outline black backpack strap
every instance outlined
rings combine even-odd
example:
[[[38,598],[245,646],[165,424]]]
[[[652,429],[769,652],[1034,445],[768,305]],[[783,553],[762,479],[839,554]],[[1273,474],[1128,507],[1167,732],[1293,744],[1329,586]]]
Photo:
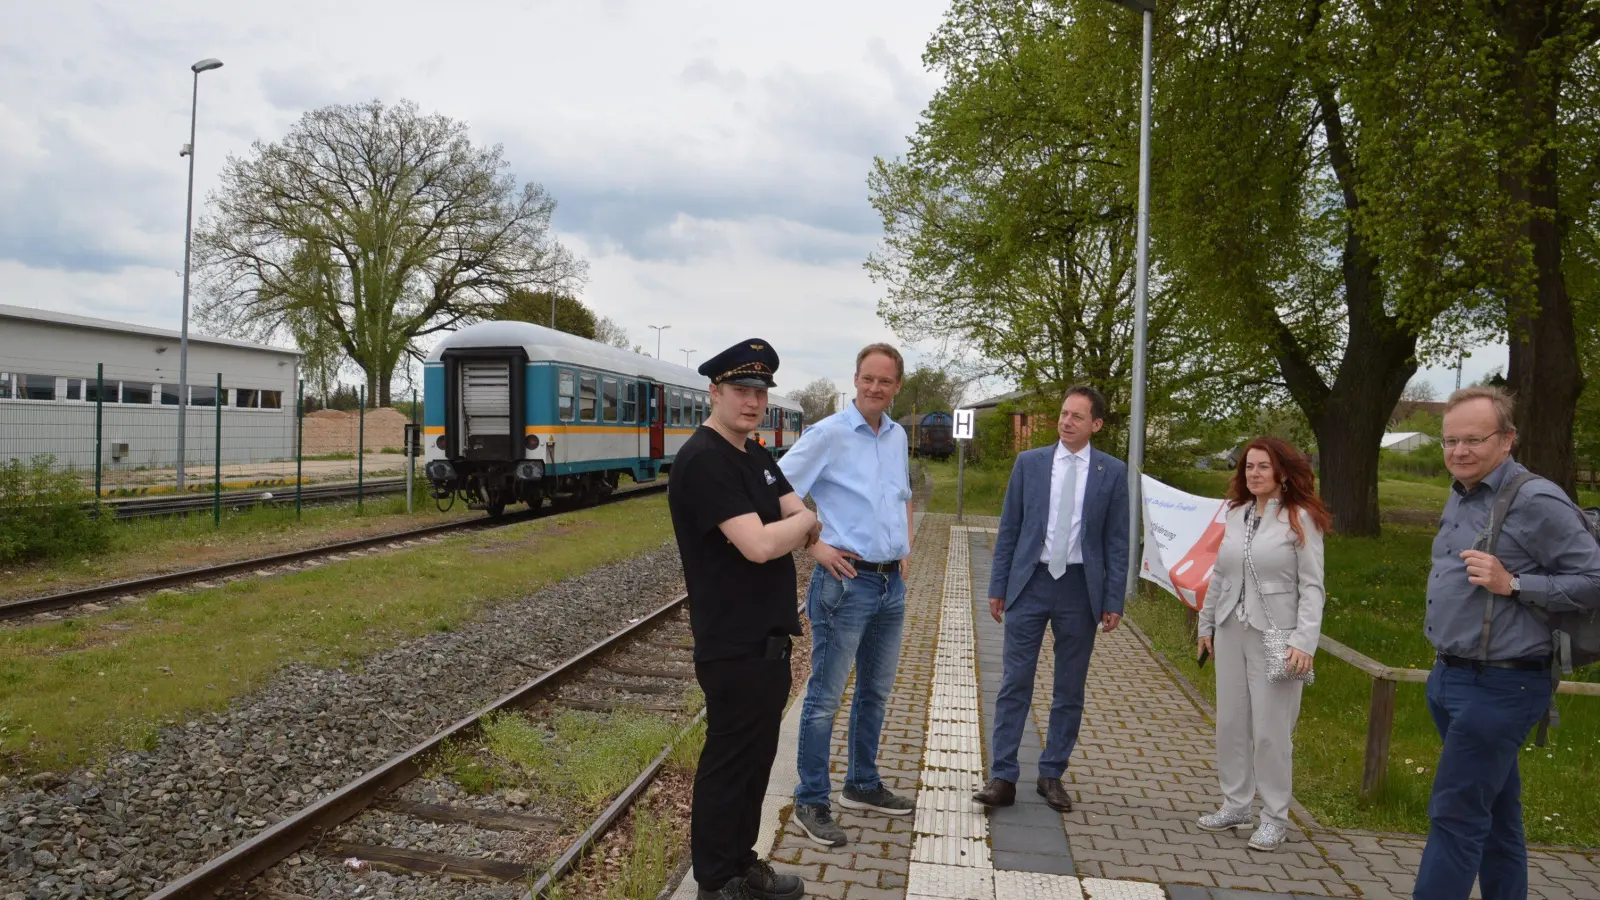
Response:
[[[1539,477],[1526,469],[1510,477],[1498,490],[1490,515],[1487,543],[1483,550],[1492,556],[1496,554],[1497,544],[1506,518],[1514,500],[1524,485]],[[1486,588],[1482,588],[1486,598],[1479,654],[1479,662],[1486,662],[1488,658],[1495,594]]]

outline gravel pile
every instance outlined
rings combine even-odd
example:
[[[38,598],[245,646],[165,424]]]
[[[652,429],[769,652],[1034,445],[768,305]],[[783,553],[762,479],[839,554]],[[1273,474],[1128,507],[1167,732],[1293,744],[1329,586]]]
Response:
[[[358,671],[288,667],[262,692],[239,700],[228,711],[162,730],[155,751],[118,753],[100,768],[64,776],[39,775],[23,785],[0,786],[0,900],[143,896],[510,690],[682,591],[677,551],[669,544],[645,556],[594,571],[519,601],[502,604],[450,633],[434,633],[366,659]],[[417,896],[382,884],[410,882],[374,872],[363,876],[361,896]],[[328,876],[329,891],[345,875],[336,864],[308,857],[301,865]]]

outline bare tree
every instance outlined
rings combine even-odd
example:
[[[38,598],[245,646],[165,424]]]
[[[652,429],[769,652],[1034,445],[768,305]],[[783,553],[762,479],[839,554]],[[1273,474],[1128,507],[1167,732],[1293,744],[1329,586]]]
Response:
[[[594,340],[598,341],[620,349],[630,349],[633,345],[626,329],[607,316],[601,316],[596,324]]]
[[[1437,402],[1437,393],[1433,385],[1420,375],[1413,377],[1403,390],[1400,398],[1401,402],[1416,403]]]
[[[813,381],[791,396],[797,402],[801,404],[806,424],[814,423],[836,412],[839,395],[835,385],[830,379],[820,378]]]
[[[198,314],[210,327],[256,339],[288,330],[294,320],[310,318],[336,337],[345,354],[365,371],[371,397],[387,406],[392,376],[404,354],[416,354],[415,339],[489,316],[496,303],[516,290],[574,292],[586,276],[586,266],[555,239],[549,226],[556,202],[536,183],[517,184],[498,147],[474,147],[463,124],[439,115],[422,116],[410,101],[391,106],[375,101],[361,105],[328,107],[305,114],[280,143],[255,143],[246,158],[229,158],[195,239],[204,296]]]

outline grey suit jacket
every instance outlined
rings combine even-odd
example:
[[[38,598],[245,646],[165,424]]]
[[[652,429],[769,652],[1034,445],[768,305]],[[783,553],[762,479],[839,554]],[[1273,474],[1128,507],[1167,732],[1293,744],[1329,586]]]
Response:
[[[1120,460],[1091,447],[1091,464],[1085,489],[1081,544],[1090,600],[1097,620],[1104,612],[1123,613],[1129,549],[1129,508],[1126,465]],[[1018,454],[1007,488],[993,558],[989,596],[1004,598],[1007,609],[1014,604],[1043,555],[1048,524],[1052,463],[1057,444],[1053,444]]]
[[[1198,636],[1214,635],[1217,624],[1226,620],[1243,600],[1247,621],[1258,630],[1268,629],[1267,609],[1278,628],[1292,630],[1290,646],[1313,655],[1318,645],[1326,598],[1324,582],[1324,539],[1306,512],[1299,515],[1306,542],[1299,546],[1286,514],[1276,501],[1271,501],[1250,547],[1259,589],[1246,568],[1244,558],[1246,505],[1228,511],[1225,534],[1199,616]]]

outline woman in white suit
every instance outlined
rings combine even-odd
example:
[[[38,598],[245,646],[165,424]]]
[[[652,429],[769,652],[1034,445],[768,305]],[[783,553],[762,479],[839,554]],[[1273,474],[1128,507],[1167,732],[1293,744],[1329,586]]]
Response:
[[[1253,822],[1252,805],[1258,791],[1262,802],[1261,820],[1247,845],[1254,851],[1275,851],[1287,837],[1288,809],[1292,794],[1292,734],[1300,707],[1302,689],[1311,677],[1325,603],[1323,538],[1332,518],[1316,493],[1310,463],[1289,444],[1269,436],[1247,444],[1229,488],[1225,535],[1199,617],[1199,652],[1215,658],[1217,755],[1222,802],[1219,811],[1199,817],[1200,828],[1215,832],[1248,827]]]

